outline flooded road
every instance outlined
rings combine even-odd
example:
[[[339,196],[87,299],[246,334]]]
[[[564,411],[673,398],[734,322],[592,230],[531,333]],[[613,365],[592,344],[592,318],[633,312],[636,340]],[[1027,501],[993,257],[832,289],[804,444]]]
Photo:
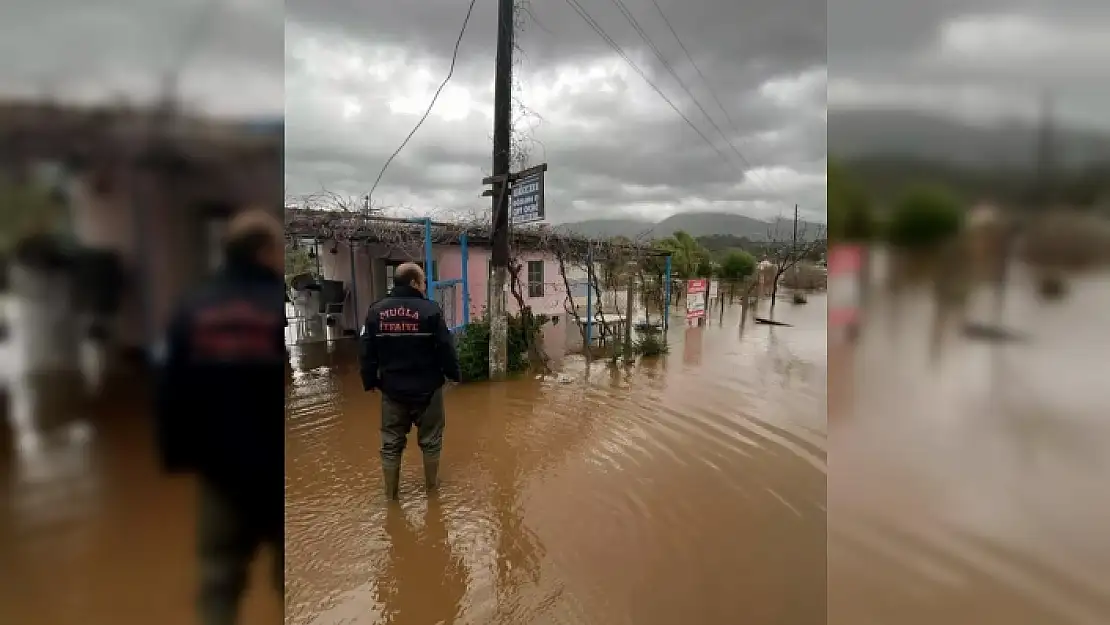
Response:
[[[6,380],[17,397],[15,409],[0,410],[0,529],[0,623],[27,625],[85,624],[90,625],[193,625],[196,578],[194,487],[191,478],[167,478],[160,474],[154,453],[151,420],[147,412],[143,381],[131,378],[118,382],[98,406],[84,406],[79,414],[47,415],[40,406],[26,404],[16,375]],[[270,591],[265,560],[259,560],[244,613],[245,625],[273,625],[281,622],[281,603]],[[37,430],[36,421],[52,422],[51,432]],[[14,371],[19,364],[9,360]]]
[[[1026,342],[997,346],[966,340],[950,329],[938,333],[933,346],[929,296],[913,293],[898,307],[880,299],[856,354],[830,354],[830,381],[829,568],[830,625],[910,625],[1006,623],[1010,625],[1101,625],[1110,622],[1110,500],[1106,496],[1110,475],[1110,389],[1105,374],[1110,352],[1110,278],[1074,281],[1069,299],[1053,303],[1036,302],[1027,277],[1018,275],[1005,309],[1004,326],[1027,335]],[[856,383],[854,408],[835,405],[833,389],[837,382]],[[990,298],[983,294],[968,316],[974,321],[990,321]]]
[[[300,625],[546,624],[653,625],[736,623],[818,625],[826,620],[825,299],[813,298],[808,306],[779,305],[777,316],[797,327],[777,328],[747,324],[741,337],[736,313],[726,314],[724,326],[671,329],[671,352],[665,359],[627,369],[567,358],[558,377],[455,387],[447,393],[448,420],[440,492],[429,501],[420,488],[420,454],[411,441],[405,457],[400,508],[384,505],[378,453],[379,397],[362,392],[350,347],[306,345],[295,352],[297,372],[287,405],[287,624]]]

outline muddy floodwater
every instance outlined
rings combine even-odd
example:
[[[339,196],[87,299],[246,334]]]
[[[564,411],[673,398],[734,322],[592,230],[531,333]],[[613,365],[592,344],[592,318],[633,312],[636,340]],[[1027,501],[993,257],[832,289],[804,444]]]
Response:
[[[0,623],[17,625],[194,625],[195,583],[198,575],[195,557],[195,489],[191,478],[166,478],[158,471],[144,382],[130,376],[113,384],[109,395],[96,405],[82,406],[76,414],[52,414],[19,387],[20,382],[8,378],[2,381],[18,399],[5,411],[0,430]],[[260,559],[244,610],[243,625],[275,625],[282,620],[281,601],[270,592],[267,562]],[[37,380],[57,395],[62,387],[59,381]],[[51,425],[45,432],[39,427],[45,422]]]
[[[934,332],[931,298],[925,293],[909,293],[899,304],[879,298],[857,353],[830,353],[830,398],[836,385],[855,385],[853,407],[830,401],[829,428],[829,624],[834,625],[987,625],[1103,625],[1110,622],[1110,415],[1110,316],[1110,277],[1072,280],[1070,297],[1060,302],[1038,302],[1028,278],[1018,273],[1005,305],[1002,326],[1025,336],[1023,341],[1002,345],[964,339],[954,323]],[[994,320],[990,295],[982,294],[971,304],[967,318],[974,322]]]
[[[448,417],[440,493],[429,500],[420,487],[420,454],[411,436],[403,472],[400,507],[383,502],[378,449],[379,397],[361,390],[350,345],[307,345],[294,352],[296,373],[287,404],[287,622],[292,625],[571,624],[623,625],[822,624],[826,618],[826,342],[824,298],[814,297],[806,307],[780,303],[776,316],[796,327],[776,328],[747,324],[742,335],[736,311],[704,328],[672,327],[670,355],[629,369],[567,357],[554,377],[454,387],[446,395]]]

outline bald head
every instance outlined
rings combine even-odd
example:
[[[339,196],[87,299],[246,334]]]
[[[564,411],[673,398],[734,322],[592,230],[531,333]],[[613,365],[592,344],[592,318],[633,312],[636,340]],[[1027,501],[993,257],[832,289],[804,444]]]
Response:
[[[250,208],[235,214],[229,222],[225,243],[225,254],[229,263],[264,265],[281,273],[284,273],[284,225],[272,212],[259,208]]]
[[[409,262],[399,265],[396,269],[394,275],[394,287],[409,287],[414,288],[422,293],[425,293],[426,285],[424,272],[418,264]]]

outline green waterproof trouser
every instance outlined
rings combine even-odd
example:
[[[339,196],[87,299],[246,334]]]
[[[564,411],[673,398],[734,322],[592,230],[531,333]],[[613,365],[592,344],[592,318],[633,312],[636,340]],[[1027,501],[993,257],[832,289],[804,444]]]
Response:
[[[414,403],[398,402],[382,394],[381,433],[381,456],[383,467],[399,467],[407,441],[407,435],[414,425],[417,429],[417,442],[425,458],[430,459],[438,459],[442,450],[445,421],[445,414],[442,391],[437,389],[428,402]]]
[[[284,593],[284,541],[280,524],[268,531],[260,528],[240,502],[202,480],[199,485],[198,552],[200,563],[200,584],[198,600],[199,622],[203,625],[235,625],[248,579],[249,568],[261,547],[267,543],[274,551],[274,566],[271,582],[281,597]]]

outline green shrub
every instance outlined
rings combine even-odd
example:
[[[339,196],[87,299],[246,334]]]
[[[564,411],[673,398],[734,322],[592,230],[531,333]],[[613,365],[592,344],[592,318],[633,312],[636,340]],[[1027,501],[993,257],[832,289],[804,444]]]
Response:
[[[464,326],[457,335],[456,346],[463,382],[489,380],[489,362],[490,325],[488,319],[481,319]],[[519,373],[529,370],[529,357],[528,352],[529,338],[533,341],[537,340],[544,324],[550,320],[543,314],[532,318],[530,332],[525,331],[525,322],[520,315],[508,317],[507,372],[512,373]]]
[[[488,363],[490,330],[488,321],[472,321],[457,332],[456,339],[456,346],[463,382],[479,380],[489,379],[489,361]]]
[[[664,355],[669,352],[669,347],[663,339],[662,334],[658,332],[646,333],[634,343],[633,350],[635,354],[645,357],[654,357]]]
[[[743,250],[732,250],[726,255],[721,264],[721,268],[720,275],[723,279],[731,281],[738,281],[754,274],[757,264],[755,258],[749,253]]]
[[[934,247],[954,237],[961,229],[964,211],[960,201],[945,190],[932,187],[920,187],[908,191],[897,206],[889,224],[887,232],[890,243],[897,247],[912,249],[925,249]]]

